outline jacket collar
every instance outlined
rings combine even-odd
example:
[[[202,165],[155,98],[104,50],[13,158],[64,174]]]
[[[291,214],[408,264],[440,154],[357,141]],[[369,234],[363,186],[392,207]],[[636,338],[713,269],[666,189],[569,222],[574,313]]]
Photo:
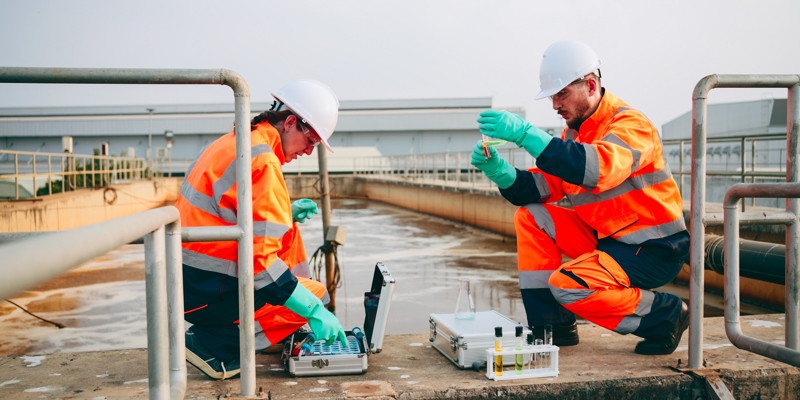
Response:
[[[269,145],[281,165],[284,165],[286,162],[279,133],[274,127],[267,122],[262,122],[256,125],[256,129],[251,132],[251,145],[256,145],[265,143]]]

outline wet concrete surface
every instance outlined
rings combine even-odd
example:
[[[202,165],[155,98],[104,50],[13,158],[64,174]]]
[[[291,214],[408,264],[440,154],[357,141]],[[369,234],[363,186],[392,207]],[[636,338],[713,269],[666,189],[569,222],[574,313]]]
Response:
[[[397,207],[364,200],[346,199],[333,201],[332,224],[347,229],[346,244],[338,248],[342,279],[341,286],[336,292],[337,315],[345,328],[362,327],[364,320],[363,293],[369,289],[375,264],[382,261],[397,280],[387,327],[388,334],[428,333],[428,314],[454,311],[460,278],[470,278],[477,310],[495,310],[516,321],[527,322],[517,283],[515,242],[511,239],[442,219],[408,211]],[[94,260],[62,276],[24,293],[12,300],[42,317],[65,324],[68,328],[60,329],[32,317],[6,302],[0,303],[0,355],[40,354],[105,350],[117,350],[146,347],[144,272],[143,245],[127,245]],[[322,218],[318,215],[300,227],[309,257],[322,243]],[[722,298],[709,293],[706,297],[706,316],[722,316]],[[688,299],[688,287],[670,284],[662,289]],[[759,314],[770,311],[742,305],[745,314]]]
[[[580,345],[559,348],[559,376],[495,382],[486,378],[485,371],[460,370],[429,344],[427,334],[387,335],[384,351],[369,355],[369,369],[361,375],[322,376],[292,377],[285,373],[278,354],[256,354],[256,387],[262,389],[264,399],[342,399],[369,396],[373,399],[431,399],[448,398],[471,399],[499,398],[514,399],[548,399],[557,398],[580,399],[711,399],[703,380],[680,368],[685,367],[687,359],[687,334],[674,354],[661,356],[642,356],[631,352],[639,338],[629,335],[618,335],[592,324],[579,326]],[[146,349],[76,353],[68,352],[45,355],[0,357],[0,398],[29,399],[97,399],[148,398]],[[725,336],[722,317],[704,319],[704,356],[707,373],[718,372],[735,399],[797,399],[800,395],[800,369],[733,347]],[[188,369],[187,399],[217,399],[236,396],[240,389],[240,380],[212,381],[190,365]],[[783,344],[783,315],[743,316],[742,327],[745,333],[771,343]]]

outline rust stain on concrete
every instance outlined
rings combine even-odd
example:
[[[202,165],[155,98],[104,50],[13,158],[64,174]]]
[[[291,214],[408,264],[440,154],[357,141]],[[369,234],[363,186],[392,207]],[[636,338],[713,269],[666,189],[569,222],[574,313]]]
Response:
[[[392,388],[390,383],[386,381],[362,381],[360,382],[346,382],[341,384],[343,390],[346,398],[386,397],[394,398],[396,394]]]

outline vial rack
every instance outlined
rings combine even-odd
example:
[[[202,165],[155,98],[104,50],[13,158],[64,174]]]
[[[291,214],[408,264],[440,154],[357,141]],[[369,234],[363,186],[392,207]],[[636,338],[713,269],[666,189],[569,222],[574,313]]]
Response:
[[[507,350],[497,351],[492,348],[486,348],[487,360],[486,378],[497,381],[504,380],[523,379],[547,377],[557,377],[559,373],[558,366],[558,357],[559,347],[552,345],[535,345],[533,346],[525,346],[520,350]],[[502,375],[497,376],[494,369],[494,360],[497,355],[509,356],[513,359],[517,354],[522,354],[526,360],[523,364],[522,374],[517,374],[515,369],[507,369],[503,371]],[[531,360],[536,354],[540,355],[545,354],[549,354],[549,367],[543,368],[535,368],[535,364],[532,360],[529,364],[527,360]]]

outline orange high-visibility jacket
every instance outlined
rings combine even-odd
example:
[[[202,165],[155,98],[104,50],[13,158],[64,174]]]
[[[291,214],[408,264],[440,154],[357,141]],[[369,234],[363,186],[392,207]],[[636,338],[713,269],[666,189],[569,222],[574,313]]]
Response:
[[[518,171],[517,183],[500,192],[513,203],[521,206],[533,202],[555,202],[566,196],[581,219],[597,231],[598,239],[610,237],[626,244],[639,244],[652,239],[663,238],[686,230],[682,212],[682,202],[676,183],[662,154],[662,145],[657,130],[643,114],[603,89],[603,96],[598,108],[580,127],[579,133],[569,127],[563,131],[561,139],[554,138],[537,159],[537,167],[528,171]]]
[[[289,196],[280,166],[285,162],[278,131],[266,122],[257,125],[251,133],[252,198],[253,202],[254,285],[257,297],[274,305],[282,305],[295,288],[297,281],[287,266],[277,255],[281,247],[281,238],[292,226]],[[207,147],[189,168],[176,205],[180,212],[182,226],[187,227],[236,225],[237,219],[237,199],[235,165],[236,152],[235,135],[231,132],[221,137]],[[206,293],[211,297],[237,291],[238,263],[238,247],[236,242],[196,242],[183,244],[184,281],[187,291]]]

